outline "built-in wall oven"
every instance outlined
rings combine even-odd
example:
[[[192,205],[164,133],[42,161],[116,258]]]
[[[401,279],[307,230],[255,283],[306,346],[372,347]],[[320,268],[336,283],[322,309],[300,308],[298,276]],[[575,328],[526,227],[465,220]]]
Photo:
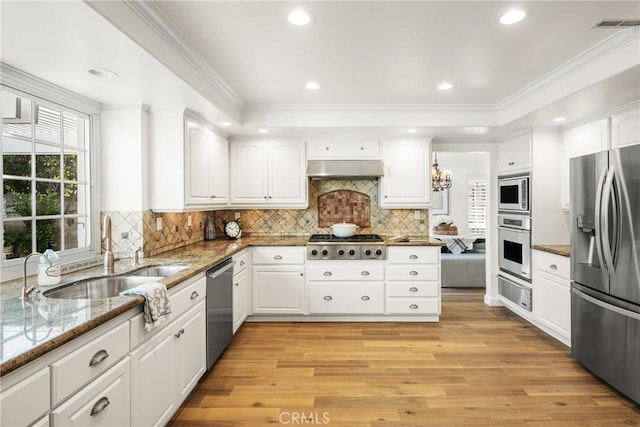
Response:
[[[527,281],[531,282],[531,218],[523,215],[512,215],[500,214],[498,218],[499,265],[499,269],[504,272],[517,276]]]
[[[498,177],[498,208],[500,212],[507,212],[525,214],[529,215],[529,195],[530,175],[527,173],[524,174],[501,176]]]

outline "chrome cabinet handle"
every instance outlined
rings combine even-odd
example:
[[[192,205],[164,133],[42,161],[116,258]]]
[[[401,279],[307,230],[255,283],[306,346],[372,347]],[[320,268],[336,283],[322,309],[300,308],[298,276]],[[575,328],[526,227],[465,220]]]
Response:
[[[332,276],[332,272],[330,271],[326,271],[322,274],[325,276]]]
[[[191,300],[195,300],[194,299],[198,298],[199,294],[197,291],[193,291],[190,297]]]
[[[409,275],[413,276],[417,276],[418,274],[418,272],[416,271],[411,271],[410,270]]]
[[[370,300],[370,297],[366,295],[365,295],[361,297],[361,300],[366,301]]]
[[[180,338],[181,335],[184,334],[185,330],[184,329],[180,329],[174,336],[176,337],[174,338]]]
[[[267,196],[264,196],[264,199],[267,199]]]
[[[245,262],[241,260],[239,264],[241,265],[239,266],[244,266],[245,264]]]
[[[90,416],[94,416],[100,413],[110,405],[110,403],[109,399],[105,396],[104,396],[98,400],[91,409]]]
[[[552,270],[557,270],[557,265],[553,264],[551,264],[550,267]]]
[[[417,309],[420,307],[416,304],[412,304],[408,307],[411,309]]]
[[[412,292],[417,292],[418,290],[418,288],[416,287],[413,287],[409,288],[409,291]]]
[[[328,301],[332,300],[332,296],[326,295],[328,296],[324,296],[324,300]]]
[[[93,367],[99,364],[109,357],[108,353],[105,349],[101,349],[92,356],[89,363],[89,367]]]
[[[371,274],[367,271],[362,271],[361,274],[363,276],[367,276]]]
[[[278,255],[277,255],[272,258],[275,260],[282,260],[283,258],[282,256]]]
[[[417,255],[413,255],[413,254],[409,256],[409,260],[410,259],[414,260],[419,258],[418,257]]]

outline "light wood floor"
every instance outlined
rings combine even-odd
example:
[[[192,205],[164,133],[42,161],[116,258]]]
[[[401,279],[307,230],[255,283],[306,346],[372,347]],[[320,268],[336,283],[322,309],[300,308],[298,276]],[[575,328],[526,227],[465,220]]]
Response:
[[[538,330],[503,308],[489,308],[482,303],[484,290],[462,290],[448,289],[444,291],[441,321],[437,323],[245,323],[222,358],[204,378],[171,422],[171,426],[301,425],[358,426],[493,426],[497,425],[574,426],[640,425],[640,408],[605,385],[571,359],[568,348]]]

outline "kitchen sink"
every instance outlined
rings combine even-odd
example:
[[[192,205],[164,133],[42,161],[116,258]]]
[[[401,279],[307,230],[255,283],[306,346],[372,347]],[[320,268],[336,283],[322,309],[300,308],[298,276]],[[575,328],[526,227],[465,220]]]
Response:
[[[43,295],[48,298],[59,299],[105,299],[115,297],[124,291],[144,284],[162,279],[164,277],[156,276],[114,276],[110,277],[102,277],[86,279],[81,280],[53,289],[44,292]]]
[[[128,274],[130,276],[161,277],[167,277],[172,275],[178,272],[188,268],[188,264],[168,264],[164,265],[160,265],[144,267],[134,271]]]

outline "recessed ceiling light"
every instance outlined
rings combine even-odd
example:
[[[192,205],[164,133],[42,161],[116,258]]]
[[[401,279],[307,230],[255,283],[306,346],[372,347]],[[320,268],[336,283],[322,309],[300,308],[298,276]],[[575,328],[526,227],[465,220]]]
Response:
[[[103,78],[118,78],[119,76],[117,73],[111,70],[106,69],[102,68],[92,68],[88,70],[89,73],[95,76]]]
[[[557,117],[553,119],[553,122],[558,123],[563,122],[567,119],[564,117]]]
[[[454,86],[452,83],[448,82],[442,82],[438,87],[439,90],[444,91],[452,89]]]
[[[413,129],[408,129],[407,132],[410,133],[416,133],[417,131],[418,130],[411,128]]]
[[[223,121],[222,123],[221,121],[221,125],[226,127],[231,126],[231,122],[227,121]]]
[[[525,10],[521,9],[514,9],[505,13],[500,19],[500,23],[506,25],[510,25],[521,21],[525,18],[527,14]]]
[[[259,131],[260,133],[265,134],[269,132],[269,130],[267,129],[260,129]]]
[[[297,9],[287,12],[287,21],[293,25],[300,26],[308,25],[310,23],[314,20],[314,15],[307,11],[300,9]]]
[[[311,91],[315,91],[319,90],[322,86],[320,83],[313,81],[309,81],[305,86],[305,88]]]

